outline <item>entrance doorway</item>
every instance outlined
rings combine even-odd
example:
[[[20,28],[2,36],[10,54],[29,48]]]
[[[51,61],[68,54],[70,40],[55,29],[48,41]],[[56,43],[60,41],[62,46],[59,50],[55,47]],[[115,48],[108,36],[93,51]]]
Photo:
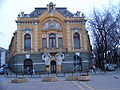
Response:
[[[51,61],[51,73],[56,73],[56,61]]]
[[[33,61],[30,59],[25,59],[24,62],[24,72],[27,73],[28,73],[32,72],[33,68]]]

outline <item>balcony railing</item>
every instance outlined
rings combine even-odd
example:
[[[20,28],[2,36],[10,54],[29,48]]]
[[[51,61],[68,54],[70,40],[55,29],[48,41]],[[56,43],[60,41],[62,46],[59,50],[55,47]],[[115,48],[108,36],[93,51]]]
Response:
[[[63,52],[67,51],[67,48],[42,48],[37,51],[39,52]]]

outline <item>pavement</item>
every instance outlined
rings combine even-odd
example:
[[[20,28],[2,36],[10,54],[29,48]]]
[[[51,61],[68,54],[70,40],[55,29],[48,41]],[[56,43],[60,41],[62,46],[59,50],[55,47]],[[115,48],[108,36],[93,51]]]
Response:
[[[91,74],[89,76],[91,77],[90,81],[82,82],[84,81],[65,81],[65,77],[58,77],[58,81],[54,82],[41,82],[41,79],[43,78],[26,78],[30,81],[29,82],[16,84],[12,83],[11,84],[11,79],[14,79],[12,78],[7,78],[3,75],[0,75],[0,90],[120,90],[120,69],[117,69],[116,71],[101,73],[101,74],[97,72],[97,74],[93,73],[89,73]]]

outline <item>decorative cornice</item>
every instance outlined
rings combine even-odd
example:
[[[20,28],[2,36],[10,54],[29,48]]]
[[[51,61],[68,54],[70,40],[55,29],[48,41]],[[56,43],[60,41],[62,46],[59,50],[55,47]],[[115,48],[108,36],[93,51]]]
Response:
[[[65,19],[64,22],[68,23],[66,22],[73,23],[80,23],[81,24],[86,22],[88,20],[82,19]]]
[[[38,24],[39,22],[39,20],[16,20],[15,22],[18,24]]]

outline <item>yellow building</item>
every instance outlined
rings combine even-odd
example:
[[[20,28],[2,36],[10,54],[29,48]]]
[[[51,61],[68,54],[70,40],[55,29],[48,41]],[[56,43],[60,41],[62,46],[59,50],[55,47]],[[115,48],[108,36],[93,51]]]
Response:
[[[21,12],[18,16],[17,20],[16,21],[17,25],[17,29],[14,34],[12,38],[11,43],[9,47],[10,53],[10,66],[13,71],[18,72],[27,72],[28,69],[35,70],[36,72],[43,71],[55,72],[68,71],[83,70],[88,68],[89,66],[90,55],[91,53],[90,46],[89,37],[85,28],[85,23],[86,21],[84,15],[79,12],[78,12],[74,14],[67,10],[67,8],[61,7],[56,7],[56,5],[51,2],[46,6],[48,7],[35,8],[35,10],[29,14],[24,14],[24,12]]]

